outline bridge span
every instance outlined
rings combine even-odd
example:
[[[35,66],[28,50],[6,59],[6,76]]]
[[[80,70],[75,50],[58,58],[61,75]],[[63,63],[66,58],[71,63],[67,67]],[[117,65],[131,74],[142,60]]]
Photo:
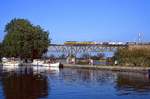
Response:
[[[104,44],[90,44],[72,45],[58,44],[51,44],[48,49],[49,52],[61,53],[60,52],[66,55],[76,55],[80,53],[88,53],[97,52],[95,53],[102,52],[114,52],[119,48],[126,48],[129,46],[127,45],[123,45],[125,44],[120,45],[116,45]]]

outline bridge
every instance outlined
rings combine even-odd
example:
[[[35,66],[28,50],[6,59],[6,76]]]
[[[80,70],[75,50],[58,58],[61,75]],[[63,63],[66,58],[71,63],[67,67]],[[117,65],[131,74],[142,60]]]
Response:
[[[95,53],[102,52],[114,52],[119,48],[126,48],[129,46],[125,44],[118,44],[120,45],[116,44],[82,44],[74,45],[58,44],[51,44],[48,49],[49,52],[61,53],[60,52],[66,55],[76,55],[80,53],[88,53],[97,52]]]

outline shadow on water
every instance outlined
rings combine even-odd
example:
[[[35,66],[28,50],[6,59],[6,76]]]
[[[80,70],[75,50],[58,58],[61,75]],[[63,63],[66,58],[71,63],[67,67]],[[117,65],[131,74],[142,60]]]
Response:
[[[17,71],[10,72],[4,71],[6,72],[2,71],[1,72],[0,77],[1,79],[0,80],[2,84],[3,91],[5,98],[6,99],[36,99],[40,98],[47,97],[49,93],[48,92],[48,88],[49,88],[48,86],[47,77],[43,75],[39,74],[34,74],[32,70],[33,69],[23,69],[25,70]]]

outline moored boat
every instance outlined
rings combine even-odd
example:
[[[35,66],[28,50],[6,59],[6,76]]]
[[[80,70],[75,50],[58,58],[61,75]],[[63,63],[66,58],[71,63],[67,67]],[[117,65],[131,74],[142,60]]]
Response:
[[[3,65],[3,69],[6,70],[14,70],[19,68],[20,63],[18,62],[6,62],[2,63]]]
[[[11,66],[9,67],[13,66],[11,67],[15,66],[15,67],[20,65],[20,63],[18,62],[6,62],[1,64],[3,64],[3,66]]]
[[[48,67],[58,67],[59,69],[60,65],[60,62],[56,62],[58,63],[44,63],[41,65]]]
[[[35,59],[34,59],[32,63],[33,66],[42,66],[44,62],[44,61],[39,60]]]
[[[34,72],[46,72],[49,71],[47,72],[52,71],[59,72],[59,68],[55,67],[43,66],[34,66],[32,67]]]
[[[19,68],[20,62],[21,61],[17,61],[13,59],[14,60],[10,59],[12,58],[8,59],[4,57],[2,59],[3,70],[4,69],[10,70]]]
[[[62,66],[63,65],[59,62],[52,63],[48,62],[45,62],[41,60],[33,60],[32,64],[33,66],[37,66],[50,67],[61,68]]]

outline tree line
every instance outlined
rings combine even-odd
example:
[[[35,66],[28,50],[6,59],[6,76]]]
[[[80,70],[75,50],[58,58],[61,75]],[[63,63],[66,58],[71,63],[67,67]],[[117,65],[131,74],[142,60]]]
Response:
[[[47,52],[48,51],[48,47],[50,43],[49,34],[49,32],[44,30],[41,26],[37,25],[33,25],[29,20],[25,19],[20,19],[14,18],[16,19],[12,19],[9,23],[6,24],[4,31],[6,34],[3,40],[0,44],[0,57],[13,57],[22,59],[26,59],[30,58],[32,59],[41,58],[43,54]]]

